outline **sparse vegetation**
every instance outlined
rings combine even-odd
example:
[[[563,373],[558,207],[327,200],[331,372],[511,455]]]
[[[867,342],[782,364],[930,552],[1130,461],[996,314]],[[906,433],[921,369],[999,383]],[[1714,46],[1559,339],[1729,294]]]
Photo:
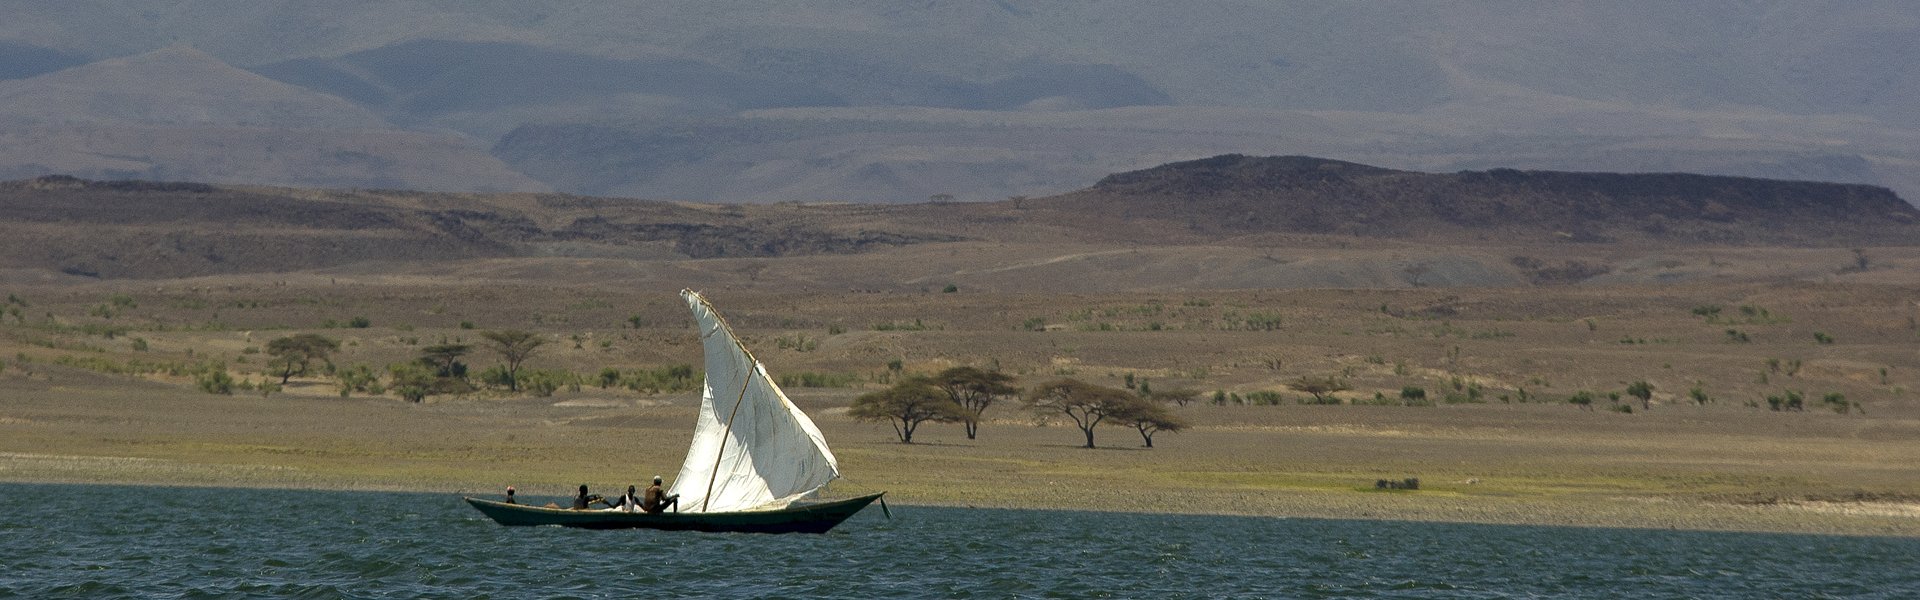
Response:
[[[888,389],[862,394],[854,399],[847,414],[856,420],[869,422],[884,421],[889,423],[902,443],[911,444],[915,433],[920,425],[927,422],[946,423],[961,422],[977,417],[953,400],[944,392],[921,379],[911,379],[901,382]]]
[[[546,339],[532,332],[520,330],[500,330],[498,331],[483,331],[480,335],[491,343],[489,348],[499,354],[506,362],[504,379],[510,391],[518,391],[520,380],[518,372],[522,363],[530,357],[542,346],[548,343]]]
[[[1634,382],[1627,387],[1626,392],[1629,396],[1637,398],[1641,400],[1643,410],[1650,409],[1650,400],[1653,394],[1654,386],[1646,381],[1643,380]]]
[[[820,373],[800,371],[780,374],[777,382],[783,387],[826,388],[840,388],[851,387],[861,379],[857,374],[849,373]]]
[[[919,331],[927,329],[920,319],[916,318],[911,324],[890,322],[875,323],[871,328],[876,331]]]

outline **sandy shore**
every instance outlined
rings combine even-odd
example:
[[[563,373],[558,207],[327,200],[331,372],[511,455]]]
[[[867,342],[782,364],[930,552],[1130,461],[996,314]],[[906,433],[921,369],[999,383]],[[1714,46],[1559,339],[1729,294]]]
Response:
[[[886,426],[851,422],[831,408],[844,405],[850,390],[795,392],[832,442],[846,478],[834,486],[841,493],[887,490],[892,504],[1460,522],[1920,537],[1920,446],[1904,439],[1917,427],[1912,419],[1890,416],[1871,421],[1824,418],[1791,422],[1787,435],[1765,413],[1706,407],[1660,419],[1614,419],[1564,406],[1457,406],[1418,410],[1371,407],[1188,407],[1195,429],[1157,437],[1151,450],[1130,429],[1098,429],[1100,449],[1078,448],[1079,431],[1057,423],[1042,427],[1016,412],[984,425],[979,440],[967,440],[957,426],[929,425],[912,445],[900,444]],[[511,484],[532,495],[565,495],[580,482],[609,489],[676,472],[692,420],[691,396],[642,398],[595,390],[564,398],[468,399],[410,405],[385,398],[217,396],[76,371],[51,371],[53,381],[7,381],[0,427],[0,481],[425,491],[491,496]],[[1375,479],[1421,478],[1419,491],[1376,491]]]

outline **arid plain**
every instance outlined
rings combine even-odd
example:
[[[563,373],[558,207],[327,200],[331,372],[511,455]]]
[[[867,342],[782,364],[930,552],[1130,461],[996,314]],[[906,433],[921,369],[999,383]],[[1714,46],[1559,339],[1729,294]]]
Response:
[[[358,265],[298,273],[214,276],[160,281],[30,282],[20,271],[8,289],[22,309],[0,326],[0,477],[8,480],[422,490],[492,495],[512,484],[531,494],[561,495],[582,482],[608,490],[677,470],[699,398],[586,385],[544,397],[490,390],[408,404],[392,395],[341,397],[331,377],[295,377],[283,393],[202,394],[188,375],[106,373],[127,362],[223,361],[240,380],[259,383],[265,356],[251,351],[280,336],[310,331],[343,341],[335,365],[404,363],[441,341],[473,343],[482,329],[527,328],[550,338],[528,366],[582,373],[700,364],[698,345],[670,279],[695,280],[775,374],[852,373],[852,388],[788,388],[828,435],[847,477],[839,491],[890,490],[893,503],[1615,526],[1920,535],[1920,327],[1910,248],[1868,248],[1872,268],[1848,271],[1849,250],[1734,248],[1651,251],[1612,262],[1695,276],[1674,284],[1054,293],[975,292],[961,274],[1083,260],[1084,250],[950,244],[835,257],[673,261],[674,272],[617,259],[489,259],[424,266]],[[1133,430],[1102,426],[1090,451],[1069,422],[1040,419],[1009,398],[989,409],[978,440],[967,440],[957,425],[927,424],[908,446],[885,425],[853,422],[843,414],[852,397],[900,376],[955,365],[999,368],[1029,385],[1064,376],[1120,387],[1128,374],[1157,390],[1196,389],[1201,401],[1175,409],[1192,428],[1158,435],[1150,450]],[[821,291],[822,284],[768,283],[764,271],[788,266],[825,272],[920,271],[929,283],[921,289]],[[1285,384],[1305,375],[1346,380],[1343,405],[1307,405]],[[1333,250],[1218,247],[1211,252],[1267,260],[1339,255]],[[1215,389],[1239,397],[1278,391],[1280,405],[1212,404]],[[1651,403],[1606,398],[1638,380],[1653,384]],[[1766,400],[1793,390],[1805,397],[1805,411],[1771,411]],[[1375,491],[1376,479],[1420,478],[1419,491]],[[1405,387],[1423,387],[1435,406],[1398,406]],[[499,361],[479,349],[465,359],[476,372]],[[1564,400],[1581,390],[1598,394],[1589,410]],[[1833,391],[1848,399],[1845,415],[1820,402]]]

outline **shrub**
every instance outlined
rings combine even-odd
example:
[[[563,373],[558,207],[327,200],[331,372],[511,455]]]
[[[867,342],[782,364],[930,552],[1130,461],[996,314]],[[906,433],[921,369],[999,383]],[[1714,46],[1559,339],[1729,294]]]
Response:
[[[1846,414],[1851,410],[1852,406],[1841,392],[1829,392],[1823,396],[1823,403],[1837,413]]]
[[[1650,399],[1654,389],[1653,385],[1643,380],[1634,382],[1627,387],[1626,392],[1629,395],[1640,399],[1642,403],[1643,409],[1650,407]]]
[[[483,370],[478,376],[482,384],[491,389],[507,388],[514,385],[514,378],[504,366],[496,365]]]
[[[1244,402],[1249,405],[1279,405],[1283,403],[1284,398],[1279,392],[1262,390],[1260,391],[1251,392],[1245,396]],[[1307,402],[1303,399],[1302,404]]]
[[[779,378],[779,384],[784,387],[829,388],[841,388],[852,387],[853,383],[859,380],[859,376],[852,373],[830,373],[793,372],[782,374]]]
[[[422,402],[427,395],[427,391],[424,387],[415,385],[405,385],[394,389],[395,393],[403,399],[409,402],[417,403]]]
[[[533,369],[522,369],[516,375],[520,382],[520,388],[536,397],[549,397],[563,386],[577,387],[579,383],[578,375],[562,369],[553,370]]]
[[[1618,412],[1628,414],[1632,414],[1633,410],[1630,404],[1615,404],[1608,409],[1614,412]]]
[[[458,324],[460,329],[471,330],[476,328],[474,323],[470,321],[462,321]]]
[[[131,342],[130,346],[133,351],[144,352],[149,351],[149,343],[143,338],[136,337]]]
[[[371,326],[371,322],[369,318],[362,316],[356,316],[351,318],[350,318],[347,325],[351,328],[368,328]]]
[[[917,331],[926,329],[920,319],[916,318],[912,324],[887,322],[874,324],[872,328],[877,331],[892,331],[896,330],[905,331]]]
[[[1591,410],[1591,406],[1594,400],[1594,394],[1589,391],[1582,390],[1570,395],[1566,401],[1577,406]]]
[[[1281,313],[1277,312],[1252,312],[1247,315],[1245,321],[1245,327],[1249,330],[1270,331],[1278,329],[1283,325],[1283,319]]]
[[[957,285],[953,284],[948,284],[942,289],[942,293],[954,293],[958,291]]]
[[[222,368],[215,370],[209,371],[198,378],[196,382],[199,389],[205,393],[231,395],[236,381]]]
[[[1823,332],[1813,332],[1813,336],[1818,344],[1832,344],[1835,342],[1835,338]]]
[[[652,370],[637,370],[626,375],[620,384],[636,392],[657,393],[675,393],[697,389],[704,381],[704,372],[693,369],[690,364],[679,364]]]

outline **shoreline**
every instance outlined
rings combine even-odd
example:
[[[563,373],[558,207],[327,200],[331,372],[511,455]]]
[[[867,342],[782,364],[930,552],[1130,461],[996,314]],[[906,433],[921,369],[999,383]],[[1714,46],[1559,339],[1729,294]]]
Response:
[[[1561,527],[1679,530],[1711,532],[1920,538],[1920,502],[1780,502],[1773,504],[1735,504],[1624,496],[1600,501],[1494,499],[1434,491],[1375,493],[1356,491],[1295,490],[1261,494],[1198,492],[1184,502],[1153,508],[1111,489],[1077,486],[1072,489],[1011,488],[1002,490],[1011,502],[969,501],[889,493],[892,506],[1155,514]],[[167,459],[62,455],[4,452],[0,454],[0,482],[25,485],[66,485],[311,490],[439,494],[489,497],[497,493],[470,483],[383,480],[322,475],[286,467],[191,464]],[[95,469],[23,469],[21,463],[92,465]],[[522,490],[522,497],[566,497],[564,485],[551,490]],[[137,467],[114,476],[99,467]],[[264,482],[257,476],[270,472],[286,479]]]

